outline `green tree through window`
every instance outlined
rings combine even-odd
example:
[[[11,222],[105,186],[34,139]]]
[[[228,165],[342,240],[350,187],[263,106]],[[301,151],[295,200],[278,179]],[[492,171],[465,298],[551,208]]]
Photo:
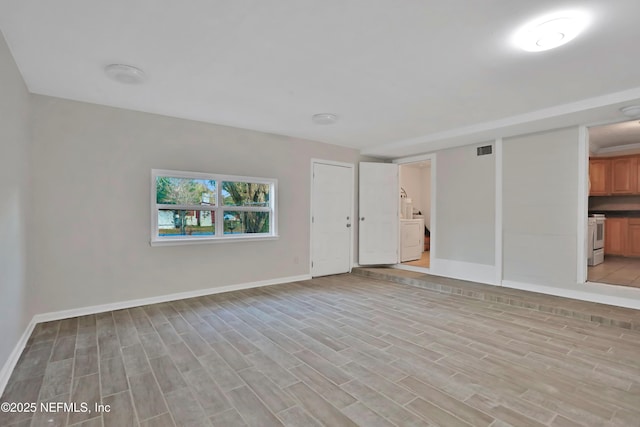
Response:
[[[216,184],[214,180],[199,180],[186,178],[164,177],[157,177],[156,184],[156,199],[158,204],[185,205],[215,205],[216,189]],[[181,209],[176,211],[175,226],[180,229],[180,234],[186,234],[187,230],[187,223],[186,218],[188,210]],[[200,217],[198,214],[196,227],[201,228]]]
[[[264,207],[269,206],[270,185],[257,183],[224,181],[222,184],[224,204],[227,206],[245,206]],[[258,212],[247,212],[243,215],[239,215],[239,219],[243,224],[244,232],[249,233],[259,233],[268,232],[268,226],[269,216]]]

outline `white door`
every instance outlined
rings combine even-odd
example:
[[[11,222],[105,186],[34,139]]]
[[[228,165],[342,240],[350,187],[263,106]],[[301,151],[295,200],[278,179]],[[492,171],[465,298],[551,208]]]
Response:
[[[312,218],[311,273],[313,277],[350,272],[351,268],[353,210],[353,190],[354,184],[353,165],[346,166],[313,162],[312,189]]]
[[[359,264],[364,265],[387,264],[395,264],[399,262],[399,168],[397,164],[379,163],[369,163],[361,162],[359,170]]]

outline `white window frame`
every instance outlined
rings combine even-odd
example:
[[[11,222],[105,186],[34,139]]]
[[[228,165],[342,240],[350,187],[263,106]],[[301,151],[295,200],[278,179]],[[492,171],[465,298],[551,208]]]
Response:
[[[151,169],[151,246],[177,245],[192,244],[266,240],[278,239],[277,223],[277,179],[267,178],[216,174],[158,169]],[[156,181],[157,177],[169,177],[216,181],[216,204],[212,206],[192,205],[158,204],[156,198],[157,194]],[[184,210],[202,210],[215,212],[215,236],[196,236],[164,237],[159,235],[158,222],[158,213],[161,209]],[[245,182],[270,185],[269,207],[235,206],[228,206],[223,204],[222,187],[222,181]],[[269,233],[224,234],[224,211],[245,212],[269,212]]]

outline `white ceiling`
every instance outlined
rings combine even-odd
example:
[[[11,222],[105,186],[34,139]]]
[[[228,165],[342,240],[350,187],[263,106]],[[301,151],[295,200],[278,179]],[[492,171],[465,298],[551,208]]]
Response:
[[[640,103],[640,56],[636,55],[640,31],[640,0],[594,0],[572,1],[544,0],[439,0],[230,0],[55,0],[0,0],[0,25],[30,92],[304,138],[362,149],[364,154],[397,157],[501,136],[593,121],[620,120],[619,106]],[[536,53],[524,52],[510,45],[510,37],[521,24],[544,13],[577,7],[590,13],[594,21],[582,36],[557,49]],[[146,71],[149,81],[139,86],[119,84],[106,78],[102,68],[113,62],[133,65]],[[312,113],[333,112],[341,118],[337,124],[323,126],[311,123]]]
[[[590,150],[596,154],[603,153],[613,153],[626,150],[636,150],[640,149],[640,118],[634,120],[626,121],[618,123],[599,126],[589,128],[589,138]]]

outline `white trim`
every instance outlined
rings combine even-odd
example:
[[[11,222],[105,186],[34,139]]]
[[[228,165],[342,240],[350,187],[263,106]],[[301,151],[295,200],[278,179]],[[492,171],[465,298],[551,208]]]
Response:
[[[309,221],[310,228],[309,251],[309,273],[312,278],[313,271],[313,230],[314,194],[313,190],[314,178],[314,165],[319,164],[349,168],[351,170],[350,191],[350,218],[351,224],[350,231],[349,268],[348,272],[351,273],[354,264],[354,230],[358,223],[357,219],[355,216],[355,196],[354,192],[355,184],[355,165],[351,163],[312,158],[310,164],[310,198]]]
[[[495,256],[494,262],[495,264],[495,285],[501,285],[503,276],[503,142],[502,138],[495,139]]]
[[[310,280],[311,276],[307,274],[295,276],[283,277],[252,282],[202,289],[131,300],[122,301],[118,302],[59,311],[34,315],[34,321],[37,323],[62,319],[128,308],[184,299],[216,294],[233,291],[300,281]]]
[[[437,244],[436,240],[437,230],[437,216],[436,212],[437,198],[437,187],[436,183],[437,177],[437,154],[435,153],[431,155],[431,192],[430,196],[431,200],[430,219],[430,260],[435,259],[437,255]]]
[[[436,166],[436,153],[428,153],[419,155],[395,159],[394,158],[391,162],[399,165],[400,166],[427,161],[429,161],[430,173],[430,221],[429,225],[430,239],[430,259],[434,258],[435,248],[435,237],[434,239],[436,202],[435,198],[436,192],[435,174]],[[393,267],[403,270],[418,272],[427,274],[431,274],[431,268],[405,265],[400,262],[396,264]],[[398,247],[401,248],[400,240],[401,236],[399,231],[398,236]],[[400,200],[399,202],[399,210],[400,208]],[[399,187],[400,185],[400,178],[399,180]]]
[[[640,143],[632,143],[634,144],[630,144],[612,147],[607,147],[598,149],[594,151],[594,154],[604,154],[621,152],[640,149]]]
[[[236,241],[259,240],[273,240],[278,238],[278,221],[277,217],[278,189],[278,179],[272,178],[241,176],[160,169],[151,169],[150,196],[151,207],[150,236],[150,246],[169,246]],[[207,180],[213,180],[216,184],[216,202],[209,205],[184,205],[158,204],[156,198],[156,183],[157,177],[183,178]],[[214,235],[194,236],[159,236],[158,223],[158,212],[161,209],[212,211],[217,218],[214,224]],[[268,207],[240,206],[224,205],[222,195],[222,182],[245,182],[269,185],[271,190]],[[229,234],[224,234],[224,211],[234,211],[269,212],[269,233],[245,233],[237,235]]]
[[[588,128],[613,124],[622,123],[635,120],[632,118],[628,117],[624,116],[626,117],[618,117],[612,118],[610,117],[606,119],[602,120],[598,120],[590,121],[583,124]]]
[[[395,221],[397,229],[396,232],[397,240],[396,244],[397,252],[397,256],[396,260],[395,265],[402,263],[402,235],[401,237],[402,231],[401,220],[402,202],[401,167],[402,165],[396,163],[397,185],[396,212],[397,212]]]
[[[151,176],[149,185],[150,191],[150,208],[151,212],[150,231],[150,244],[152,247],[156,238],[158,227],[158,216],[157,211],[155,207],[157,202],[157,193],[156,172],[162,172],[162,170],[158,171],[158,170],[151,169]],[[216,197],[217,198],[219,197],[219,191]]]
[[[496,270],[496,266],[444,259],[440,259],[432,257],[430,261],[431,268],[429,274],[463,280],[467,280],[490,285],[495,285]]]
[[[413,156],[400,158],[392,160],[392,163],[395,163],[401,165],[406,164],[417,163],[430,160],[434,157],[435,153],[430,153],[428,154],[424,154]]]
[[[340,166],[350,168],[354,168],[354,164],[352,163],[336,161],[320,159],[318,158],[312,158],[310,163],[317,163],[334,166]]]
[[[600,286],[605,287],[611,287],[612,285],[590,282],[586,282],[583,290],[562,288],[511,281],[503,281],[503,286],[510,288],[569,298],[579,300],[591,302],[635,309],[640,309],[640,290],[638,290],[638,299],[621,296],[609,295],[597,292],[591,292],[589,288],[598,289]]]
[[[32,319],[25,329],[23,333],[0,371],[0,397],[4,392],[7,384],[14,369],[19,359],[36,324],[35,320]]]
[[[181,171],[161,169],[151,169],[154,173],[153,177],[161,176],[168,177],[197,179],[223,181],[238,182],[246,182],[266,184],[271,184],[274,179],[270,178],[262,177],[242,176],[221,174],[185,171]]]
[[[167,238],[160,240],[150,241],[150,246],[154,247],[167,246],[175,246],[199,244],[205,244],[226,243],[248,241],[261,241],[278,240],[280,235],[275,235],[259,233],[249,235],[245,234],[231,237],[220,238],[196,237],[192,237],[188,239],[178,238]]]
[[[588,243],[587,239],[588,233],[588,222],[589,172],[589,151],[588,132],[586,126],[580,126],[578,137],[578,178],[577,223],[577,283],[584,283],[587,279],[587,261]]]
[[[240,206],[224,205],[220,206],[210,205],[182,205],[160,204],[156,204],[156,208],[160,210],[193,210],[206,211],[224,208],[225,211],[235,211],[258,212],[270,212],[272,207],[254,206]]]

